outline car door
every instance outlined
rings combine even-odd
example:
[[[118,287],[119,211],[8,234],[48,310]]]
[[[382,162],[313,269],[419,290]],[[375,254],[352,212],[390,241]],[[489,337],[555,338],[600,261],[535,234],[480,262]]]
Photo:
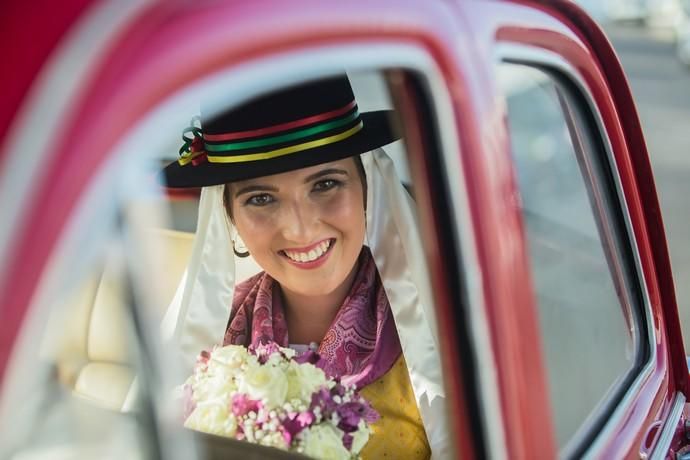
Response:
[[[507,279],[516,277],[529,294],[514,286],[512,302],[498,296],[487,304],[493,330],[505,417],[522,399],[511,380],[529,367],[529,362],[511,369],[515,348],[522,354],[541,349],[547,387],[545,404],[549,407],[557,451],[564,457],[665,457],[683,449],[682,433],[687,391],[687,373],[668,257],[649,161],[632,98],[620,66],[601,29],[573,4],[553,1],[549,6],[506,2],[460,3],[468,26],[483,53],[467,64],[493,84],[483,102],[486,123],[482,132],[490,132],[495,141],[476,147],[470,161],[478,196],[500,198],[492,205],[486,202],[477,212],[484,240],[477,244],[486,255],[484,273],[496,276],[492,285],[508,284]],[[536,328],[514,327],[520,316],[534,315]],[[521,442],[510,434],[519,423],[516,418],[506,425],[508,444]],[[504,243],[520,233],[521,248],[513,248]],[[509,160],[511,172],[495,164]],[[523,304],[521,294],[533,297]],[[514,408],[523,415],[529,408]]]
[[[157,166],[144,143],[158,150],[170,147],[170,133],[178,131],[185,103],[232,87],[229,104],[278,86],[343,70],[372,71],[384,76],[398,99],[414,96],[409,86],[434,84],[441,104],[450,107],[443,75],[425,40],[455,35],[454,11],[441,3],[431,9],[416,3],[401,4],[390,2],[331,5],[306,1],[300,7],[212,2],[203,5],[162,3],[122,9],[106,4],[83,9],[37,78],[28,98],[19,108],[1,158],[7,166],[0,181],[5,192],[16,194],[2,238],[2,287],[5,318],[2,328],[2,397],[3,455],[54,455],[63,447],[91,456],[95,445],[118,446],[117,455],[190,458],[194,452],[165,407],[165,397],[157,385],[175,365],[156,344],[156,317],[146,306],[163,304],[148,294],[156,283],[152,277],[171,268],[147,254],[150,248],[136,223],[157,218],[148,206],[159,197],[151,173]],[[437,418],[440,434],[451,443],[442,457],[456,451],[468,457],[484,455],[483,428],[473,373],[463,375],[459,370],[469,355],[464,325],[454,328],[456,306],[441,292],[435,302],[446,317],[444,338],[439,338],[448,390],[439,414],[453,413],[448,424]],[[87,286],[86,315],[73,316],[70,309],[80,305],[81,286]],[[421,200],[431,197],[426,177],[418,175],[416,190]],[[413,104],[404,106],[401,116],[408,125],[417,116]],[[392,12],[398,15],[395,28],[388,28],[378,19]],[[107,296],[106,309],[117,316],[94,314]],[[21,400],[31,400],[20,419],[15,419]],[[424,167],[423,146],[418,146],[413,158]],[[428,242],[438,251],[433,235],[438,231],[431,224]],[[64,352],[60,339],[77,339]],[[35,133],[35,122],[40,119],[45,130]],[[69,360],[67,367],[56,360],[66,355]],[[83,55],[85,43],[91,43],[90,54]],[[410,124],[411,145],[417,128]],[[430,259],[436,273],[442,266]],[[76,58],[83,66],[72,69]],[[132,411],[131,398],[139,401]],[[79,329],[85,317],[86,331]],[[111,344],[102,348],[103,337]],[[495,393],[492,385],[484,392]]]
[[[95,51],[73,75],[70,67],[82,51],[76,38],[66,44],[37,84],[33,103],[23,106],[0,159],[14,168],[0,179],[3,193],[19,193],[0,243],[1,282],[6,319],[1,330],[3,399],[9,386],[21,387],[17,365],[31,345],[31,323],[40,322],[40,307],[65,272],[87,265],[88,255],[111,240],[89,238],[113,230],[126,254],[128,229],[121,204],[130,184],[121,177],[143,144],[165,142],[158,115],[175,113],[184,97],[200,95],[195,88],[226,81],[248,93],[276,83],[275,68],[291,79],[315,77],[341,67],[384,72],[401,114],[439,330],[438,338],[447,392],[448,433],[454,440],[455,452],[464,457],[492,457],[615,456],[662,455],[681,446],[674,434],[685,406],[687,372],[676,317],[671,278],[653,182],[637,118],[619,66],[600,31],[572,5],[465,1],[429,3],[381,1],[328,5],[304,0],[297,8],[266,3],[151,4],[124,10],[105,6],[86,10],[73,36],[101,37]],[[155,376],[143,383],[150,403],[139,422],[148,429],[141,450],[170,456],[190,454],[176,444],[156,403]],[[587,325],[598,321],[617,332],[617,349],[605,358],[618,366],[579,397],[578,372],[597,378],[597,346],[578,356],[578,344],[611,332],[605,328],[593,335]],[[137,339],[130,346],[145,351],[143,365],[156,369],[155,344],[138,324],[146,315],[134,309],[129,314]],[[568,294],[551,301],[555,294],[590,293],[587,303],[606,307],[606,322],[595,314],[581,321],[580,329],[568,327],[580,318]],[[568,213],[575,198],[590,220],[571,227]],[[124,298],[129,298],[142,272],[125,270]],[[64,100],[50,104],[53,91],[66,90],[54,81],[68,82]],[[563,197],[556,192],[569,180],[577,193]],[[33,127],[39,112],[47,129],[37,135]],[[533,186],[544,175],[554,179],[545,185]],[[572,314],[563,325],[560,307]],[[6,410],[0,423],[11,421]]]

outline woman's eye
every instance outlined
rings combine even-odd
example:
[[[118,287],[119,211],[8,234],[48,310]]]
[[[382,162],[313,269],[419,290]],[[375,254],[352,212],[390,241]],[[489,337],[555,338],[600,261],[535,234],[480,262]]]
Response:
[[[245,204],[247,205],[260,206],[264,206],[273,202],[274,201],[273,197],[269,194],[261,194],[252,196],[246,200]]]
[[[314,184],[314,190],[319,191],[326,191],[334,188],[339,185],[340,185],[340,181],[333,179],[324,179]]]

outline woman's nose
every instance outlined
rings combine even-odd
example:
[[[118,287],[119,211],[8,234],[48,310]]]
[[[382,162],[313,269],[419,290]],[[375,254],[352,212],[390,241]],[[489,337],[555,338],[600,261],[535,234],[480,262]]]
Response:
[[[281,228],[283,236],[286,240],[299,244],[311,244],[316,236],[316,218],[314,210],[308,204],[302,203],[292,203],[290,206],[286,206],[283,210],[279,224]]]

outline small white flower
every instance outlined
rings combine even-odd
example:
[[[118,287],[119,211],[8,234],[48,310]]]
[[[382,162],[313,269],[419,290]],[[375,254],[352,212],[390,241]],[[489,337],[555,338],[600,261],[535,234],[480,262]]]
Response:
[[[277,448],[284,450],[288,450],[289,446],[286,443],[284,438],[282,434],[277,432],[270,432],[268,433],[264,433],[264,435],[259,442],[260,444]]]

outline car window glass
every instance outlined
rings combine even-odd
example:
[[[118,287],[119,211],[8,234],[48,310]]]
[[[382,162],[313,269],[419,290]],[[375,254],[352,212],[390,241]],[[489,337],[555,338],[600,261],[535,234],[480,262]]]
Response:
[[[11,425],[4,429],[3,435],[14,434],[3,442],[0,451],[15,458],[93,458],[107,456],[126,458],[145,458],[146,442],[142,444],[136,366],[132,358],[136,348],[127,298],[128,294],[118,250],[107,255],[105,246],[100,255],[83,264],[75,264],[73,272],[65,271],[60,287],[46,304],[36,306],[45,317],[35,321],[43,326],[32,339],[34,346],[23,358],[24,365],[14,371],[25,375],[21,407]]]
[[[175,144],[144,157],[118,162],[123,165],[114,179],[105,173],[94,182],[103,181],[108,189],[93,205],[83,204],[85,217],[68,223],[70,231],[83,236],[93,229],[99,241],[86,240],[56,257],[55,267],[71,267],[51,274],[61,287],[43,304],[35,306],[48,312],[50,317],[41,327],[31,332],[42,350],[41,379],[35,382],[42,392],[41,410],[30,413],[23,427],[38,426],[38,430],[23,430],[25,435],[9,448],[11,453],[31,455],[39,451],[53,456],[61,446],[77,451],[99,445],[111,445],[115,457],[138,458],[165,451],[152,434],[157,428],[154,423],[182,428],[183,399],[180,391],[190,368],[171,376],[156,368],[177,359],[169,342],[163,342],[159,329],[162,319],[173,299],[182,292],[188,262],[192,256],[198,216],[199,189],[172,190],[151,179],[163,165],[176,160],[182,127],[169,129],[166,135]],[[383,155],[377,161],[385,162],[386,179],[397,182],[379,186],[383,192],[385,185],[393,188],[409,214],[406,220],[415,226],[414,202],[405,192],[413,189],[403,140],[399,140],[385,147],[393,162]],[[384,72],[375,71],[349,74],[361,113],[393,107]],[[419,255],[413,267],[413,283],[420,283],[426,293],[430,290],[421,249],[422,242],[414,231],[406,227],[400,230],[404,238],[413,240]],[[250,258],[235,260],[235,279],[242,282],[261,268]],[[409,400],[406,415],[419,416],[411,385],[404,394]],[[164,399],[164,413],[156,413],[152,404]],[[226,316],[214,323],[223,330],[228,321],[230,305]],[[38,415],[49,412],[56,415],[37,421]],[[396,368],[409,372],[401,358]],[[189,110],[189,117],[199,112],[198,104]],[[389,264],[388,271],[397,272],[400,267]],[[440,383],[441,365],[434,368]],[[59,431],[56,426],[71,426],[71,430]],[[374,161],[367,151],[366,167]],[[412,303],[419,297],[432,298],[426,294],[416,294]],[[388,225],[397,225],[397,221],[390,217]],[[237,452],[238,447],[230,445],[228,451]],[[424,431],[420,420],[414,427]],[[429,301],[424,308],[434,311]],[[162,357],[156,366],[147,366]],[[35,365],[28,373],[39,372]],[[436,436],[447,427],[442,424]],[[393,187],[402,183],[404,189]]]
[[[507,100],[508,125],[532,278],[537,304],[552,407],[558,443],[563,449],[579,430],[588,430],[586,420],[596,416],[617,391],[638,363],[639,337],[636,316],[633,311],[625,274],[626,265],[618,252],[623,233],[616,230],[611,190],[600,185],[606,176],[597,165],[602,161],[591,140],[592,132],[585,127],[570,91],[551,74],[536,68],[508,63],[499,65],[500,84]]]

